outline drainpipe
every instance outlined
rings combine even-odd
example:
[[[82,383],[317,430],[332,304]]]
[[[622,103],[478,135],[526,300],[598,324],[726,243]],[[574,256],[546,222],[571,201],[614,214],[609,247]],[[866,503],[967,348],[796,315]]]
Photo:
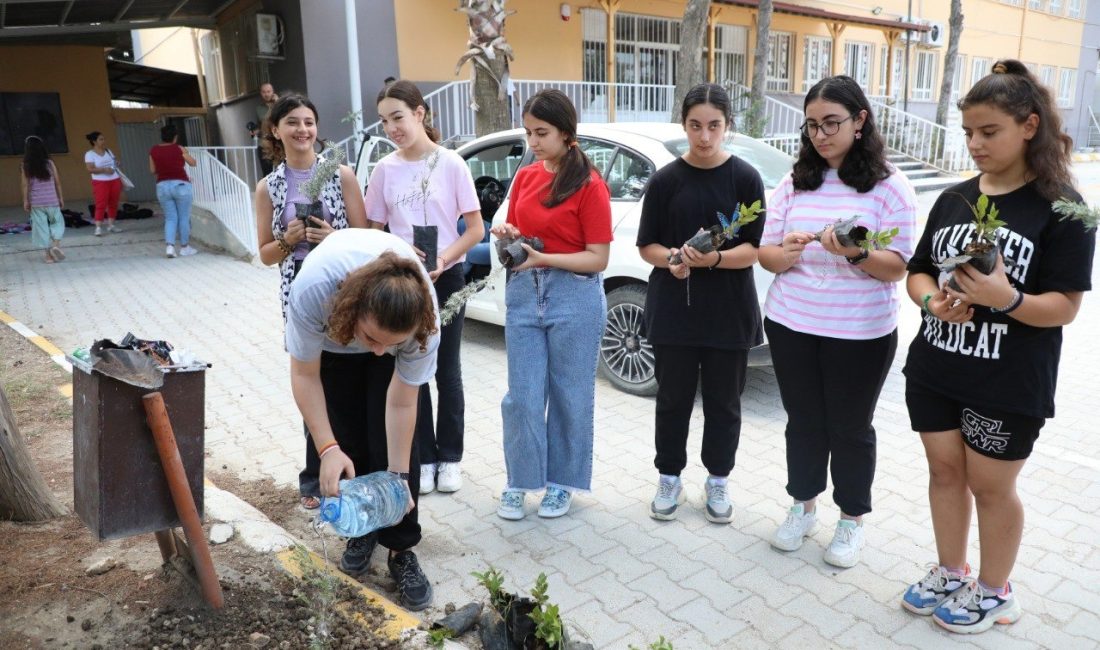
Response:
[[[909,108],[910,70],[910,54],[912,35],[912,30],[906,29],[906,45],[904,55],[904,64],[905,68],[904,73],[903,96],[903,110],[908,112]],[[909,0],[907,11],[907,22],[912,24],[912,0]]]
[[[351,107],[354,118],[352,122],[353,134],[348,160],[355,160],[360,144],[359,135],[363,128],[362,101],[361,81],[360,76],[355,0],[345,0],[345,11],[346,35],[348,54],[348,66]]]

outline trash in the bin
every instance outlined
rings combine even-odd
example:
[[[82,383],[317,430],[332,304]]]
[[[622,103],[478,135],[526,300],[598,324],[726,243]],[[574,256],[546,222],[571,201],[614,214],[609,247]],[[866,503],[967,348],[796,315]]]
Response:
[[[161,365],[172,365],[170,355],[173,349],[172,345],[165,341],[159,340],[145,340],[137,338],[133,334],[128,332],[120,342],[119,347],[137,350],[148,354]]]
[[[109,341],[96,341],[91,350],[92,369],[130,385],[152,390],[160,389],[164,382],[164,375],[159,366],[151,357],[139,351],[114,347],[104,347],[104,343],[115,345]]]

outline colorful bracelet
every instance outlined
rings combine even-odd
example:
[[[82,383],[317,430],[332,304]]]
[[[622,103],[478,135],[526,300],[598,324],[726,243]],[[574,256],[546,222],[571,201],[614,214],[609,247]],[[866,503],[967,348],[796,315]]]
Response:
[[[291,255],[293,248],[286,242],[284,237],[280,236],[276,240],[278,247],[282,250],[285,255]]]
[[[318,457],[321,458],[328,452],[334,448],[339,449],[339,444],[334,440],[327,443],[321,447],[318,451]]]
[[[925,293],[922,298],[922,310],[926,313],[934,315],[929,308],[928,304],[930,300],[933,296],[933,293]]]

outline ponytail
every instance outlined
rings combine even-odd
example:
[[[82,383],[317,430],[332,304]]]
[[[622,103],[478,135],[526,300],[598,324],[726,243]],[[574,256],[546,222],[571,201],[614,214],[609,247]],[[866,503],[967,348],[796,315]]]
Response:
[[[1039,123],[1034,136],[1027,142],[1024,157],[1028,172],[1033,175],[1036,189],[1045,199],[1053,201],[1061,197],[1067,188],[1073,187],[1073,177],[1070,171],[1070,155],[1072,151],[1072,138],[1062,132],[1062,120],[1050,90],[1041,84],[1023,63],[1008,58],[995,63],[990,74],[980,79],[958,103],[959,110],[963,110],[978,105],[992,106],[1010,116],[1020,125],[1033,114],[1038,117]]]
[[[549,194],[542,203],[545,207],[552,208],[562,203],[584,186],[591,178],[593,171],[598,172],[586,154],[580,150],[576,138],[578,120],[576,110],[569,98],[558,89],[545,89],[530,97],[525,104],[522,113],[524,115],[530,114],[534,117],[551,125],[563,133],[566,137],[567,150],[560,160],[557,171],[551,184]]]
[[[571,139],[566,152],[561,158],[547,197],[542,203],[545,207],[552,208],[564,202],[588,182],[595,168],[588,157],[579,147],[575,139]]]

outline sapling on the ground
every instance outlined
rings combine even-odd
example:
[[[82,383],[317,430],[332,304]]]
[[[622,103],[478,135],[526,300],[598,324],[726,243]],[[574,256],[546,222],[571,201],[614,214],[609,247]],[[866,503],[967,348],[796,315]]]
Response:
[[[764,210],[761,206],[761,201],[757,200],[751,204],[738,203],[730,217],[736,215],[736,219],[732,220],[721,212],[717,212],[718,219],[721,225],[716,225],[706,229],[702,229],[685,243],[684,247],[690,246],[701,253],[707,253],[717,250],[726,242],[734,239],[743,226],[756,220]],[[678,252],[669,256],[669,264],[683,264],[682,255]]]

